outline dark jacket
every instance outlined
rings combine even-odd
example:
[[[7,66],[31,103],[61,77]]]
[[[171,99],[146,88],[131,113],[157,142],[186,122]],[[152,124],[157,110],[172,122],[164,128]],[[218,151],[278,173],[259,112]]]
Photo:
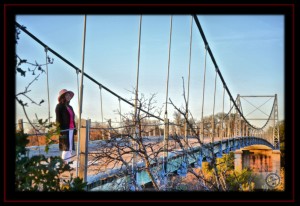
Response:
[[[56,113],[56,122],[59,123],[60,130],[64,130],[69,129],[70,117],[69,113],[65,104],[57,104],[56,107],[55,111]],[[75,151],[75,146],[74,135],[77,133],[75,121],[75,114],[72,107],[69,104],[69,106],[73,112],[73,117],[74,125],[75,129],[73,133],[73,143],[72,150]],[[67,135],[67,138],[69,138],[69,131],[64,131],[66,132],[61,132],[61,135]],[[65,147],[67,148],[66,151],[70,150],[69,149],[69,140],[64,144],[66,144]]]

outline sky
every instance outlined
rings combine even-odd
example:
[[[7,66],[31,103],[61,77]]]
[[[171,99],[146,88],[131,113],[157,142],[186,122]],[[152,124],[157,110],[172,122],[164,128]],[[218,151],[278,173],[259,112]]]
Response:
[[[279,120],[284,120],[284,15],[197,15],[209,45],[229,90],[235,99],[238,95],[277,95]],[[127,100],[135,98],[132,92],[136,86],[138,59],[139,29],[140,15],[86,15],[86,30],[84,64],[84,72],[106,87]],[[199,31],[194,21],[191,25],[191,15],[173,15],[170,56],[170,67],[168,96],[178,108],[184,105],[182,77],[184,80],[184,85],[187,95],[189,67],[190,64],[189,108],[195,120],[200,120],[203,100],[203,82],[205,63],[205,47]],[[140,47],[139,76],[139,96],[143,93],[148,99],[152,94],[156,94],[156,103],[152,106],[165,109],[170,33],[170,15],[142,15]],[[48,46],[80,69],[82,68],[83,54],[84,15],[17,15],[15,20]],[[55,110],[58,94],[61,89],[65,89],[73,91],[75,95],[71,102],[75,112],[78,117],[78,92],[76,71],[49,51],[48,56],[54,59],[53,64],[48,64],[49,93],[50,101],[48,102],[47,89],[47,76],[44,72],[38,80],[31,83],[29,95],[35,102],[46,101],[40,106],[31,104],[29,100],[22,97],[23,101],[28,103],[27,111],[31,119],[35,119],[35,113],[40,118],[48,118],[48,103],[50,104],[50,112],[51,120],[55,120]],[[215,74],[215,69],[209,55],[207,55],[204,101],[204,116],[214,113],[222,112],[223,94],[223,85],[217,76],[215,106],[213,111]],[[99,86],[84,76],[83,82],[84,86],[82,112],[81,117],[85,119],[90,118],[92,122],[101,121],[101,103]],[[46,56],[44,48],[22,31],[15,51],[21,58],[33,63],[45,64]],[[271,110],[274,98],[241,98],[244,115],[248,118],[266,118]],[[104,121],[110,119],[114,122],[119,122],[119,99],[102,88],[102,97],[103,117]],[[28,70],[25,78],[16,73],[16,93],[22,92],[34,77]],[[16,101],[16,120],[21,119],[27,121],[20,105]],[[121,110],[124,114],[134,109],[130,106],[121,101]],[[230,107],[229,97],[225,92],[224,112],[228,112]],[[168,118],[173,119],[174,108],[168,104]],[[251,122],[259,126],[264,122]],[[191,56],[190,45],[191,35],[192,39]],[[23,69],[27,70],[28,65],[24,65]],[[255,111],[255,106],[260,109]],[[81,76],[79,72],[79,84]]]

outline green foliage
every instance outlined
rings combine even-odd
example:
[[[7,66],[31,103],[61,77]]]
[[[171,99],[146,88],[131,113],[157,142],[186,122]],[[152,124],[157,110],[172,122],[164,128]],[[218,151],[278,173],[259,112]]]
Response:
[[[278,123],[279,125],[279,133],[280,143],[281,159],[281,164],[284,168],[285,164],[285,121],[283,120]]]
[[[234,170],[234,153],[232,152],[228,153],[230,154],[225,154],[221,157],[223,158],[217,158],[217,166],[218,170],[222,171],[227,170],[231,171]]]
[[[43,155],[32,156],[30,159],[28,156],[26,146],[29,142],[28,135],[24,134],[22,130],[16,133],[16,151],[15,155],[16,159],[15,180],[15,187],[16,191],[83,191],[86,186],[82,179],[78,178],[73,179],[71,175],[70,180],[64,182],[69,186],[67,187],[61,187],[61,182],[60,177],[63,172],[70,172],[73,170],[70,166],[71,163],[65,164],[61,157],[53,157],[47,158]],[[28,85],[23,92],[18,93],[15,97],[17,102],[21,105],[28,120],[30,122],[29,118],[27,116],[25,107],[29,105],[25,102],[19,96],[23,96],[28,99],[34,104],[40,106],[44,101],[43,99],[37,103],[30,98],[27,93],[30,93],[29,86],[35,81],[37,81],[40,74],[45,73],[45,70],[41,67],[49,64],[53,64],[54,59],[47,56],[47,63],[45,64],[31,63],[15,54],[16,74],[19,74],[25,78],[26,76],[26,67],[28,72],[32,72],[32,75],[36,75],[35,72],[38,71],[39,73]],[[58,126],[52,123],[48,123],[48,119],[45,120],[37,118],[39,125],[37,130],[34,126],[35,131],[40,131],[38,129],[49,129],[46,135],[46,143],[45,152],[49,152],[49,145],[54,143],[50,138],[55,134],[59,134],[60,131]],[[18,43],[20,31],[20,27],[16,26],[15,40],[16,44]],[[21,26],[22,29],[27,27]]]
[[[279,125],[279,132],[280,142],[284,142],[285,140],[285,121],[283,120],[278,123]]]
[[[45,151],[47,154],[49,150],[49,146],[52,144],[57,143],[51,139],[52,136],[58,134],[60,134],[60,129],[59,124],[55,122],[53,123],[48,123],[48,119],[47,118],[44,122],[43,119],[39,119],[38,122],[40,127],[45,128],[49,129],[48,130],[48,131],[45,136],[46,136],[46,140]]]
[[[283,167],[281,167],[280,174],[280,184],[276,187],[273,189],[276,191],[284,191],[285,189],[285,168]]]
[[[252,172],[253,171],[246,169],[244,169],[240,172],[234,171],[228,174],[226,180],[228,190],[233,191],[253,191],[255,182],[254,184],[255,177]]]
[[[86,188],[87,184],[88,183],[83,182],[81,178],[77,177],[73,179],[71,178],[72,179],[67,181],[69,182],[67,182],[69,186],[69,191],[85,191],[84,188]]]
[[[234,166],[234,154],[235,153],[231,152],[229,154],[225,154],[220,158],[216,158],[216,162],[215,162],[218,173],[223,189],[223,190],[228,191],[252,191],[254,190],[255,180],[257,179],[256,175],[254,175],[252,171],[248,169],[244,169],[240,172],[235,171]],[[213,168],[213,160],[210,164],[206,165],[203,167],[203,171],[206,175],[206,179],[210,180],[214,180],[216,176],[215,172]],[[213,183],[216,184],[216,182]]]
[[[227,171],[225,180],[226,184],[228,190],[233,191],[253,191],[254,189],[255,179],[258,178],[254,175],[252,171],[247,168],[244,169],[240,172],[235,171],[234,168],[234,154],[235,153],[231,152],[227,155],[225,155],[219,160],[225,162],[218,167],[220,167],[220,171],[225,170]]]
[[[29,142],[28,138],[27,140],[28,135],[24,134],[22,131],[18,131],[16,134],[16,157],[18,158],[22,156],[22,155],[26,155],[27,150],[26,147],[26,146]]]
[[[176,187],[175,191],[187,191],[188,190],[188,186],[186,184],[182,183],[183,184],[178,184]]]
[[[19,131],[16,135],[16,159],[15,182],[15,187],[16,191],[83,191],[87,184],[82,182],[84,181],[78,177],[73,179],[71,175],[70,180],[64,182],[69,186],[61,188],[61,182],[60,177],[62,173],[70,172],[74,169],[69,166],[72,162],[65,164],[61,157],[53,157],[47,158],[43,155],[32,156],[30,159],[26,154],[27,150],[25,147],[28,142],[27,135]]]
[[[225,171],[229,170],[230,171],[234,170],[234,155],[231,151],[229,154],[222,154],[224,155],[220,158],[216,158],[216,163],[218,171]],[[209,163],[206,168],[205,166],[204,169],[208,172],[212,172],[213,168],[212,166],[213,162]]]

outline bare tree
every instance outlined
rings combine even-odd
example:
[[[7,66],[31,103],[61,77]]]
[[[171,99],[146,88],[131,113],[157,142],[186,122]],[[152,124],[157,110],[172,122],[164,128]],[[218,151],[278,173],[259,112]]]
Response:
[[[124,181],[115,182],[121,190],[147,190],[146,185],[139,184],[136,177],[137,173],[146,173],[152,186],[152,190],[158,191],[181,190],[227,191],[242,187],[246,180],[250,180],[254,176],[248,175],[246,179],[240,178],[242,174],[235,172],[232,167],[233,159],[224,155],[224,158],[217,159],[214,153],[212,144],[204,144],[199,137],[199,127],[196,126],[196,122],[191,113],[188,119],[186,115],[186,107],[178,108],[169,98],[169,102],[175,109],[173,126],[177,125],[180,129],[185,123],[190,131],[190,136],[193,140],[193,144],[188,143],[189,139],[182,138],[182,133],[176,132],[170,136],[167,151],[163,146],[162,137],[152,137],[148,135],[152,128],[153,124],[158,120],[150,121],[150,114],[161,114],[161,110],[155,111],[155,96],[153,93],[148,99],[142,94],[138,100],[137,109],[137,118],[135,118],[134,110],[126,114],[121,114],[122,120],[122,135],[119,135],[119,128],[115,128],[110,124],[108,129],[118,138],[113,138],[100,142],[97,146],[97,150],[90,155],[93,162],[98,163],[96,167],[97,172],[105,172],[117,176]],[[175,155],[183,155],[183,160],[181,166],[174,172],[162,169],[163,161],[163,156],[166,151]],[[200,157],[197,152],[193,152],[198,145],[212,154],[204,157],[204,154]],[[196,159],[200,167],[202,166],[202,161],[207,161],[201,169],[195,168],[195,164],[189,164],[187,160],[188,156]],[[209,132],[212,127],[211,116],[205,118],[205,129]],[[221,118],[225,116],[222,114],[214,116],[216,124],[220,124]],[[166,164],[170,167],[175,166],[171,160]],[[160,125],[154,124],[154,129]]]
[[[159,124],[157,124],[157,120],[150,120],[150,114],[160,115],[163,111],[161,109],[156,107],[155,94],[153,94],[147,99],[142,93],[138,100],[137,109],[137,119],[135,120],[133,111],[126,114],[121,114],[122,118],[122,124],[123,126],[122,135],[119,134],[119,128],[113,128],[111,124],[108,128],[119,138],[113,138],[99,143],[97,150],[92,154],[92,162],[101,162],[97,172],[117,170],[121,174],[124,176],[130,176],[125,189],[129,190],[131,186],[135,190],[142,190],[144,189],[143,185],[138,185],[135,178],[137,171],[142,170],[146,172],[155,190],[161,190],[161,183],[158,174],[161,171],[155,170],[154,165],[160,162],[163,149],[160,138],[151,138],[151,136],[146,134],[155,130],[159,129]],[[142,110],[147,112],[148,113],[142,112]]]

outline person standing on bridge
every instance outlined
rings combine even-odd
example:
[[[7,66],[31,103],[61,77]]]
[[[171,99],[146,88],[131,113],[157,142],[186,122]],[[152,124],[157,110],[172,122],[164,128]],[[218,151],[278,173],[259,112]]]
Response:
[[[62,153],[62,159],[67,163],[69,162],[72,155],[72,151],[75,151],[75,144],[74,137],[77,133],[75,121],[75,114],[73,109],[71,105],[70,104],[70,100],[74,97],[74,93],[65,89],[62,89],[59,93],[58,98],[58,102],[59,102],[56,106],[55,113],[56,111],[56,121],[59,125],[61,131],[60,134],[60,139],[59,137],[60,144],[59,148]]]

